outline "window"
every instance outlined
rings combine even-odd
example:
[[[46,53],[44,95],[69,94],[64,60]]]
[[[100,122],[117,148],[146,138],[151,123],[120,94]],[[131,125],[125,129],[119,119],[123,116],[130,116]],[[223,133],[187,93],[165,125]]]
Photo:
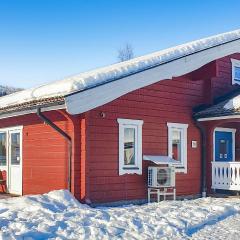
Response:
[[[17,133],[11,133],[11,164],[14,165],[20,165],[20,134],[19,132]]]
[[[119,119],[118,118],[119,128],[119,175],[136,173],[137,174],[142,174],[142,129],[143,121],[141,120]]]
[[[7,153],[6,150],[7,149],[6,142],[7,138],[6,137],[6,133],[4,132],[0,132],[0,166],[6,166]]]
[[[240,61],[235,59],[231,59],[232,65],[232,84],[240,84]]]
[[[171,123],[167,123],[168,129],[168,156],[179,162],[175,164],[176,170],[178,172],[182,172],[186,173],[187,171],[187,132],[188,124]]]

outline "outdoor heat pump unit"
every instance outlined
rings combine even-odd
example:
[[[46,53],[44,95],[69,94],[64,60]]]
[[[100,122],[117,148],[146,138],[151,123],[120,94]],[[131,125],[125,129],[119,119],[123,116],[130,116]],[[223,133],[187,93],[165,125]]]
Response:
[[[148,167],[148,187],[153,188],[164,188],[175,187],[175,168],[170,166],[168,167]]]

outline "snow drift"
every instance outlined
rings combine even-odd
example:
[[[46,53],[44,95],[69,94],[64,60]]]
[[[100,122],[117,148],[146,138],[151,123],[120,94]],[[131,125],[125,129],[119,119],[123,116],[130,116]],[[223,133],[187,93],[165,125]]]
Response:
[[[167,201],[159,203],[153,203],[140,206],[127,206],[111,208],[92,208],[80,203],[66,190],[60,190],[51,192],[47,194],[0,200],[0,239],[106,239],[188,239],[190,238],[201,239],[201,236],[209,236],[213,232],[212,226],[222,220],[236,216],[240,211],[240,200],[236,199],[217,199],[209,198],[193,200],[179,201]]]

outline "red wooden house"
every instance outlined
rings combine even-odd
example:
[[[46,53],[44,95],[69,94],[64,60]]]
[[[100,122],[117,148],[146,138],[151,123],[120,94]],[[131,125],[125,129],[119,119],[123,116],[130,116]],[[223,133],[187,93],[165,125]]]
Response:
[[[239,131],[240,107],[239,85],[240,79],[240,30],[237,30],[164,50],[128,61],[74,76],[57,82],[26,90],[0,98],[0,169],[6,171],[7,191],[19,195],[43,193],[56,189],[69,188],[76,198],[87,203],[100,203],[124,201],[144,201],[147,197],[147,167],[153,163],[143,160],[145,155],[170,156],[176,159],[176,190],[178,196],[198,196],[213,189],[240,190],[240,137]]]

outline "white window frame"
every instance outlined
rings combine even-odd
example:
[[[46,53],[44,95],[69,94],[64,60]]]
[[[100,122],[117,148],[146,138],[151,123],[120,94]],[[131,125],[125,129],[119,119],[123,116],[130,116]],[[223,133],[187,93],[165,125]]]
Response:
[[[119,175],[128,174],[137,174],[142,175],[142,130],[143,120],[122,119],[117,119],[117,120],[119,124]],[[124,129],[126,128],[134,128],[135,130],[135,147],[136,145],[135,154],[135,165],[130,165],[132,166],[126,165],[124,163]]]
[[[12,127],[0,128],[0,133],[6,133],[6,141],[7,139],[6,146],[6,165],[4,166],[0,165],[0,171],[6,171],[8,170],[9,160],[9,142],[10,132],[13,131],[21,131],[22,133],[23,129],[23,126],[15,126],[17,127]],[[22,156],[21,154],[21,158],[22,160]],[[22,155],[22,152],[21,153]]]
[[[6,186],[7,184],[7,190],[9,190],[10,183],[10,173],[9,175],[10,169],[10,159],[11,155],[9,147],[10,143],[9,144],[10,138],[11,131],[12,132],[16,132],[14,131],[20,132],[20,153],[21,163],[19,166],[21,169],[21,174],[20,178],[21,180],[21,184],[22,186],[23,178],[22,172],[23,170],[23,133],[23,126],[19,125],[21,126],[8,127],[4,128],[0,128],[0,132],[2,133],[2,132],[6,133],[7,141],[7,155],[6,166],[0,166],[0,171],[6,171],[7,173]],[[21,188],[21,192],[20,192],[16,195],[22,195],[22,190]]]
[[[235,59],[231,59],[232,67],[232,85],[236,84],[240,85],[240,79],[236,79],[235,76],[235,67],[236,67],[240,68],[240,60]]]
[[[187,134],[188,124],[176,123],[167,123],[168,131],[168,156],[172,158],[172,131],[178,129],[176,130],[180,130],[182,134],[181,135],[181,163],[173,164],[171,165],[174,165],[176,169],[176,172],[180,172],[187,173]]]
[[[9,134],[8,130],[4,129],[0,129],[0,133],[5,133],[6,135],[6,165],[0,165],[0,171],[7,171],[8,167],[8,151],[9,153],[8,149],[9,145],[8,147],[9,143],[8,138],[9,138]]]

